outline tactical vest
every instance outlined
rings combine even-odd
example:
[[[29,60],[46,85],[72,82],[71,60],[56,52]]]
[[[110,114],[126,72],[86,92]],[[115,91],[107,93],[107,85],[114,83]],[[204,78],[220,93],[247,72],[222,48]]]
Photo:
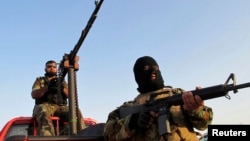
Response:
[[[67,105],[67,98],[63,93],[62,91],[60,92],[53,93],[48,90],[43,96],[38,99],[35,100],[35,102],[36,104],[49,103],[60,105]],[[49,80],[45,77],[38,77],[37,80],[40,84],[41,89],[42,88],[46,86],[48,86],[49,82]]]

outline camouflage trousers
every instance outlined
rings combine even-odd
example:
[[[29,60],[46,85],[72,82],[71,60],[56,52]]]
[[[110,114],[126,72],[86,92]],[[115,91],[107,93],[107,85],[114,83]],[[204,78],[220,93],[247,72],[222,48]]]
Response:
[[[34,116],[36,120],[38,125],[37,129],[38,135],[43,136],[54,136],[55,134],[54,124],[53,123],[51,119],[51,116],[56,116],[60,118],[60,121],[69,121],[69,110],[68,106],[64,105],[65,106],[61,106],[54,104],[45,103],[43,104],[35,105],[33,111],[33,118]],[[78,123],[78,127],[76,127],[80,130],[86,127],[85,126],[85,125],[82,114],[78,108],[79,125]]]

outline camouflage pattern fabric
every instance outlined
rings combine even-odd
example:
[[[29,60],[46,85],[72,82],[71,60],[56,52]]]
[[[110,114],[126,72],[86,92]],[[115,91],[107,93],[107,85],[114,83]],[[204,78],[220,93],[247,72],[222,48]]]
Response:
[[[61,92],[59,91],[50,91],[48,90],[43,96],[35,100],[35,104],[42,104],[44,102],[52,103],[56,104],[61,105],[67,104],[67,97],[63,94],[62,90]],[[44,87],[48,87],[49,83],[49,81],[47,77],[37,77],[32,87],[32,91],[34,91],[40,89]],[[68,86],[65,80],[64,79],[60,86],[64,88],[68,89]],[[58,88],[59,90],[59,87]]]
[[[55,104],[44,103],[44,104],[35,105],[33,111],[33,118],[34,116],[36,120],[38,125],[37,129],[38,133],[38,135],[45,136],[53,136],[55,135],[55,131],[53,123],[51,119],[51,116],[55,116],[60,117],[60,121],[64,121],[68,122],[69,120],[69,111],[68,106],[59,106]],[[77,127],[79,131],[85,128],[85,125],[82,114],[79,109],[78,112],[79,120],[80,124],[76,124],[79,126]],[[67,133],[67,131],[64,132]]]
[[[56,116],[54,114],[57,110],[62,109],[60,110],[65,111],[65,113],[61,113],[61,115],[56,115],[61,117],[62,115],[64,116],[68,114],[68,110],[66,106],[60,106],[53,104],[41,104],[39,105],[35,105],[33,112],[33,117],[35,117],[38,125],[37,131],[38,129],[38,135],[45,136],[54,136],[55,134],[54,126],[50,117],[52,116]]]
[[[132,129],[134,130],[130,130],[128,125],[130,121],[131,115],[127,116],[124,118],[119,118],[119,114],[117,110],[119,107],[113,111],[108,115],[108,118],[104,128],[104,137],[106,141],[120,141],[124,140],[129,141],[166,141],[164,140],[171,141],[198,141],[194,128],[199,130],[203,130],[207,129],[208,125],[211,124],[213,117],[213,113],[211,107],[203,106],[191,112],[184,111],[181,106],[170,106],[170,118],[171,116],[170,123],[171,133],[164,136],[164,137],[159,135],[158,130],[157,121],[147,130],[143,131]],[[135,104],[144,104],[148,100],[150,95],[153,92],[149,92],[151,93],[140,94],[131,102],[126,102],[121,106],[132,106]],[[157,96],[156,98],[162,98],[170,96],[174,94],[181,94],[184,90],[178,88],[172,89],[168,88],[164,88],[157,91],[156,92],[164,91],[165,93]]]
[[[54,136],[55,134],[54,126],[50,118],[52,117],[50,116],[56,116],[60,118],[60,121],[67,121],[68,123],[69,119],[68,117],[69,115],[69,110],[67,104],[59,105],[52,103],[42,100],[44,101],[37,102],[40,104],[35,104],[33,111],[33,118],[34,116],[38,124],[38,135],[45,136]],[[32,87],[32,91],[42,88],[47,86],[49,84],[45,81],[45,77],[38,77],[34,83]],[[78,110],[78,116],[79,120],[77,120],[77,121],[81,122],[77,124],[78,132],[86,127],[84,122],[82,113],[81,112],[79,108]],[[63,81],[63,84],[66,89],[68,86],[66,82],[67,81]],[[41,99],[37,99],[36,102],[40,100]],[[70,121],[73,122],[73,121],[74,120]],[[66,130],[65,133],[67,132]]]

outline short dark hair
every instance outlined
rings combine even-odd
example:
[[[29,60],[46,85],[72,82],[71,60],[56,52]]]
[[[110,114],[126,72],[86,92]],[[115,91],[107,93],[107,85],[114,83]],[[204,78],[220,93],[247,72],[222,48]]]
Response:
[[[46,62],[45,65],[46,67],[47,65],[48,64],[55,63],[56,65],[56,61],[52,60],[50,60]]]

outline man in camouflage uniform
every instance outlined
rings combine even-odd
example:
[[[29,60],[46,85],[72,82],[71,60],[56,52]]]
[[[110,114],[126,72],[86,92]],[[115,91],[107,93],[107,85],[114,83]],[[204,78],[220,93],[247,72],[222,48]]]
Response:
[[[109,114],[106,124],[104,128],[104,134],[105,140],[110,141],[166,141],[198,141],[197,134],[194,130],[194,128],[201,130],[205,130],[212,121],[213,115],[212,109],[204,105],[204,101],[198,96],[193,96],[192,92],[186,92],[182,89],[178,88],[166,87],[165,88],[163,79],[157,63],[152,57],[148,56],[142,56],[144,57],[138,58],[134,66],[134,71],[135,79],[138,85],[137,89],[140,93],[133,101],[129,102],[125,102],[122,106],[132,106],[138,104],[143,104],[149,100],[150,94],[157,92],[164,92],[163,94],[157,95],[156,99],[161,98],[167,97],[176,94],[182,94],[183,105],[171,106],[169,109],[170,113],[168,117],[169,117],[170,127],[170,133],[162,135],[163,136],[159,135],[157,119],[157,112],[152,110],[142,110],[138,113],[126,116],[121,119],[118,110],[119,108],[116,109]],[[165,122],[158,124],[167,124]]]
[[[34,100],[35,98],[35,105],[33,111],[33,116],[36,120],[38,124],[38,135],[45,136],[54,136],[55,134],[53,123],[51,119],[51,116],[56,116],[60,118],[60,121],[68,121],[69,113],[69,109],[67,105],[68,91],[68,85],[64,79],[62,82],[58,82],[60,81],[57,76],[57,66],[55,61],[51,60],[46,62],[45,67],[45,75],[41,77],[37,77],[34,83],[33,83],[31,95]],[[79,114],[78,113],[80,123],[78,128],[83,129],[85,126],[80,110],[78,110]]]

